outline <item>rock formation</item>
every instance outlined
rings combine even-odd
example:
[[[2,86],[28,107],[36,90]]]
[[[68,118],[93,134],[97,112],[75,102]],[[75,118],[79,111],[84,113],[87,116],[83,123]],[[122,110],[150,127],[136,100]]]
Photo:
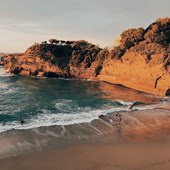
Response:
[[[122,84],[129,87],[139,90],[155,94],[165,95],[167,90],[170,88],[170,27],[170,18],[164,18],[158,20],[152,24],[145,30],[141,28],[137,29],[130,29],[125,31],[121,34],[121,38],[120,45],[111,50],[107,58],[103,63],[102,69],[98,78],[99,78],[105,81],[118,84]]]
[[[95,79],[117,84],[121,84],[131,88],[155,94],[164,95],[169,95],[170,83],[170,18],[162,18],[153,23],[146,28],[129,29],[125,31],[120,35],[121,39],[119,45],[115,47],[109,52],[106,48],[102,49],[95,45],[83,40],[77,41],[67,41],[52,39],[49,40],[50,44],[45,41],[41,44],[35,44],[26,50],[25,54],[18,54],[4,55],[3,58],[4,67],[11,73],[25,75],[53,77],[65,77],[88,78]]]
[[[95,60],[97,58],[97,54],[102,50],[98,47],[86,41],[82,40],[79,41],[72,42],[66,41],[68,42],[64,44],[66,45],[60,44],[52,44],[54,43],[48,44],[44,43],[40,44],[35,44],[26,50],[24,54],[6,55],[3,56],[4,66],[7,71],[8,69],[10,73],[25,75],[41,76],[52,77],[78,77],[87,78],[90,76],[96,75],[95,73],[95,69],[91,69],[91,65]]]

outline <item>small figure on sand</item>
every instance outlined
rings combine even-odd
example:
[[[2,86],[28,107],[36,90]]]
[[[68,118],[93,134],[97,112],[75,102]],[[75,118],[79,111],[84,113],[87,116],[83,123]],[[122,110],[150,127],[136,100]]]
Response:
[[[104,115],[103,114],[98,116],[100,119],[104,118]]]
[[[129,108],[130,110],[133,109],[134,104],[133,106],[133,104],[129,104],[128,106],[128,110]]]
[[[109,120],[111,125],[113,125],[113,120],[111,119]]]
[[[121,126],[121,116],[118,112],[116,115],[116,122],[118,126]]]
[[[20,122],[22,126],[25,122],[23,117],[21,115],[20,118]]]

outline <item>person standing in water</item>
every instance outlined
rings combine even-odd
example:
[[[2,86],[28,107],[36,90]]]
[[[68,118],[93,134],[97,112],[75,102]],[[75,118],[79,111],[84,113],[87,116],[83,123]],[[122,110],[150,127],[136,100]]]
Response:
[[[20,118],[20,122],[22,126],[25,122],[23,117],[21,115]]]

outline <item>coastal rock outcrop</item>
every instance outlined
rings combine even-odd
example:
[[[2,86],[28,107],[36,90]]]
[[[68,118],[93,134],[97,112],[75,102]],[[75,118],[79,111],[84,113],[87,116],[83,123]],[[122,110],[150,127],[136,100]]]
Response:
[[[12,54],[3,56],[3,61],[5,69],[11,73],[25,75],[53,77],[65,77],[88,78],[95,79],[117,84],[121,84],[131,88],[154,94],[165,95],[169,95],[170,83],[170,18],[162,18],[151,24],[146,29],[140,28],[125,30],[120,36],[120,44],[109,51],[107,48],[102,49],[99,47],[84,40],[76,41],[67,41],[52,39],[49,40],[50,44],[47,43],[35,44],[26,50],[26,52],[22,54]]]
[[[101,50],[102,49],[86,41],[82,40],[79,41],[75,41],[75,42],[68,43],[69,41],[68,40],[66,44],[55,44],[51,42],[51,44],[44,43],[40,44],[35,44],[27,49],[24,54],[14,55],[12,54],[3,56],[4,65],[5,69],[9,71],[11,73],[25,75],[41,76],[52,77],[77,77],[88,78],[90,74],[92,77],[95,73],[95,69],[88,69],[91,68],[92,61],[93,63],[97,57],[97,55]]]
[[[98,78],[111,83],[122,84],[128,87],[139,90],[155,94],[167,95],[166,91],[170,88],[170,33],[170,18],[162,18],[164,19],[159,19],[154,23],[152,24],[145,30],[141,28],[137,29],[130,29],[126,31],[121,34],[121,38],[120,45],[112,49],[103,64],[103,67]]]

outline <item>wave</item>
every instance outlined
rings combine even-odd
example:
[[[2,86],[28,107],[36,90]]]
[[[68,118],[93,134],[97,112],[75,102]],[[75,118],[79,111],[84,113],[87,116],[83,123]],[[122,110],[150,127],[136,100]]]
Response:
[[[71,100],[66,100],[62,99],[64,100],[60,100],[60,102],[57,102],[55,106],[62,112],[58,113],[52,113],[52,111],[50,110],[42,109],[38,112],[41,112],[35,116],[34,116],[28,120],[27,119],[25,120],[26,122],[25,124],[21,126],[19,121],[7,122],[3,124],[0,124],[0,132],[2,132],[13,129],[28,129],[42,126],[61,125],[66,125],[85,122],[90,122],[93,120],[98,118],[98,116],[102,114],[105,115],[109,113],[111,113],[115,111],[120,111],[125,109],[122,107],[117,107],[109,105],[104,105],[103,108],[99,109],[93,109],[89,107],[80,107],[75,104],[72,103],[75,103]]]
[[[20,121],[7,122],[3,124],[0,124],[0,132],[2,132],[13,129],[27,129],[44,126],[61,125],[67,125],[76,124],[84,122],[90,122],[98,118],[99,115],[104,115],[109,114],[115,112],[124,111],[126,112],[130,110],[126,107],[127,102],[124,106],[125,107],[120,106],[114,107],[116,106],[110,103],[103,105],[103,107],[99,109],[96,109],[88,107],[80,107],[75,104],[74,101],[70,100],[63,99],[58,101],[55,105],[57,109],[61,111],[60,113],[54,113],[53,114],[51,110],[42,109],[38,111],[41,112],[35,116],[33,116],[28,120],[26,119],[24,125],[20,125]],[[151,109],[155,107],[154,105],[148,105],[150,106],[139,107],[135,107],[135,109],[140,110]]]
[[[6,131],[14,129],[27,129],[39,127],[45,126],[60,125],[67,125],[78,124],[83,122],[85,123],[90,122],[95,119],[97,119],[99,115],[103,114],[107,114],[107,111],[97,110],[90,111],[88,112],[74,113],[66,114],[68,113],[48,114],[51,112],[48,110],[43,110],[44,114],[40,114],[36,116],[34,116],[29,120],[25,120],[26,122],[23,126],[22,124],[21,126],[19,121],[14,121],[9,123],[1,124],[0,125],[0,133]]]
[[[0,88],[3,89],[8,89],[9,85],[5,83],[0,83]]]
[[[0,93],[3,94],[10,94],[15,93],[20,89],[16,87],[11,87],[11,84],[10,83],[6,84],[8,83],[0,83]]]
[[[3,67],[0,67],[0,77],[6,77],[15,76],[12,74],[10,74],[5,71]]]
[[[80,111],[78,112],[84,111],[88,111],[92,108],[88,107],[79,107],[76,103],[75,101],[66,99],[60,99],[56,101],[55,102],[55,107],[59,112],[66,113],[75,112]]]
[[[12,88],[8,89],[5,89],[5,91],[3,91],[3,94],[9,94],[16,93],[17,90],[15,89],[10,89]]]

